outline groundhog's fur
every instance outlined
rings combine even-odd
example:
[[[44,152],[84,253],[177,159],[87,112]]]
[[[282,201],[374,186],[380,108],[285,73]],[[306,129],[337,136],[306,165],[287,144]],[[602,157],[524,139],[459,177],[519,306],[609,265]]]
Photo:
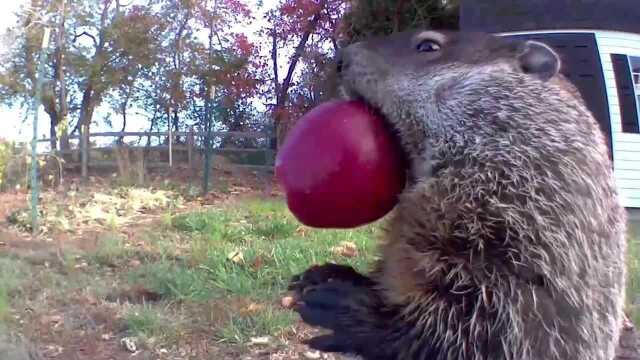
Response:
[[[368,278],[343,265],[315,266],[295,278],[291,286],[302,300],[296,309],[308,324],[334,330],[331,334],[310,339],[309,345],[319,350],[357,354],[367,360],[613,360],[622,324],[625,281],[626,214],[619,201],[604,135],[575,88],[558,73],[561,63],[554,51],[539,42],[514,41],[483,34],[425,31],[411,31],[352,45],[344,50],[341,65],[342,86],[347,97],[360,98],[380,110],[399,139],[410,162],[410,180],[390,218],[381,250],[382,257]]]

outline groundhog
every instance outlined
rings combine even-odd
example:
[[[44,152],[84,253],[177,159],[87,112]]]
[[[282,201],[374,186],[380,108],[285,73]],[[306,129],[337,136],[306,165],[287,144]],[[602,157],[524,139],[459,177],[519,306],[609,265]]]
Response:
[[[620,202],[605,138],[576,88],[560,74],[561,59],[551,48],[540,42],[509,39],[486,34],[447,31],[420,30],[404,32],[356,43],[343,49],[339,63],[340,86],[345,98],[364,100],[383,115],[407,156],[409,180],[394,210],[389,214],[380,248],[381,255],[368,277],[345,265],[329,264],[314,266],[294,277],[290,286],[298,300],[295,309],[307,324],[333,331],[306,341],[310,347],[323,351],[358,355],[365,360],[613,360],[624,318],[626,212]]]

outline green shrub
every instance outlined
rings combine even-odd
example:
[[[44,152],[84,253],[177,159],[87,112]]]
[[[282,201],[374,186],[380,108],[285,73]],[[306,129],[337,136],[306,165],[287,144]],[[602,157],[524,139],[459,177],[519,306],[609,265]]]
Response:
[[[0,189],[5,189],[7,180],[9,164],[13,153],[14,147],[14,143],[3,139],[0,139]]]

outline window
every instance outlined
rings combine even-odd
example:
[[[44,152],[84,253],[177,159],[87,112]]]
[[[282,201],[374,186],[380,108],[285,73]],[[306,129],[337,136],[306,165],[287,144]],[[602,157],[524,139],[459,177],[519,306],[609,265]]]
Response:
[[[621,54],[611,54],[611,56],[615,77],[622,123],[622,131],[629,133],[640,133],[639,123],[640,113],[640,78],[640,57],[634,57]]]
[[[636,104],[636,108],[638,113],[638,117],[640,120],[640,56],[632,56],[634,57],[629,57],[629,59],[635,92]]]

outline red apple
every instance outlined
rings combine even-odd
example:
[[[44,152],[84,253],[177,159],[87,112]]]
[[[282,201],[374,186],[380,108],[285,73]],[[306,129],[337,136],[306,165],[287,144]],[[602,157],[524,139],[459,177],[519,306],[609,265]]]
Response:
[[[389,131],[381,115],[360,101],[331,101],[320,105],[303,116],[289,134],[277,156],[275,166],[276,175],[284,189],[289,209],[299,221],[308,226],[320,228],[352,228],[378,220],[388,213],[397,203],[398,195],[404,187],[406,175],[404,158],[401,149]]]

